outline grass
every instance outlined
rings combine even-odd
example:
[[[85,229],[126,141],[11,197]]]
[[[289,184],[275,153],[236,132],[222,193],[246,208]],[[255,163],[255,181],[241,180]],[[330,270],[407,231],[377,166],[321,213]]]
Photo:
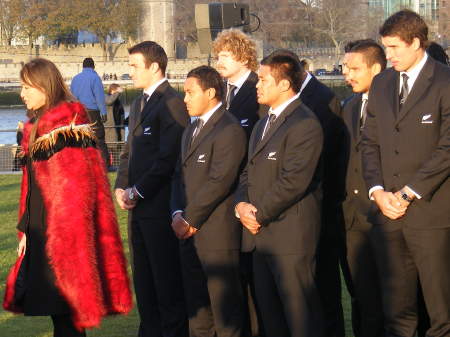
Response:
[[[10,267],[15,260],[16,256],[15,250],[17,246],[16,235],[17,207],[18,201],[21,175],[0,175],[0,299],[3,299],[3,295],[5,286],[5,279]],[[49,317],[25,317],[22,315],[14,315],[0,308],[0,329],[2,337],[52,337],[52,325]],[[108,318],[104,320],[100,328],[91,330],[87,333],[88,337],[137,337],[138,321],[136,306],[131,313],[126,316],[117,316]],[[116,207],[127,257],[129,252],[127,236],[127,213],[121,210]],[[350,314],[350,301],[347,293],[344,289],[343,296],[344,313],[346,317],[346,326],[347,336],[351,337]],[[110,174],[111,182],[114,178],[115,174]]]

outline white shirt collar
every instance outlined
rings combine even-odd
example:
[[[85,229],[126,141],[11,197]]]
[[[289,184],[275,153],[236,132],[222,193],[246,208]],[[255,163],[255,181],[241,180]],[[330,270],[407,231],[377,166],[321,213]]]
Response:
[[[423,57],[421,61],[410,70],[407,72],[400,72],[400,83],[399,90],[401,91],[403,81],[402,74],[407,74],[408,78],[408,85],[409,91],[410,93],[414,84],[425,64],[428,58],[428,56],[426,52],[425,52]]]
[[[236,87],[235,90],[235,94],[237,94],[237,93],[243,85],[248,78],[251,72],[249,69],[248,71],[235,82],[227,81],[227,84],[233,85]]]
[[[369,96],[369,94],[370,93],[366,92],[362,94],[362,100],[368,100]]]
[[[299,97],[301,95],[298,93],[280,105],[275,109],[270,108],[269,110],[269,114],[271,113],[276,115],[277,119],[281,113],[285,110],[287,106]]]
[[[310,80],[312,79],[312,75],[308,72],[307,73],[306,71],[307,75],[304,81],[303,82],[299,92],[300,95],[304,89],[307,85]]]
[[[146,88],[143,92],[149,96],[149,99],[154,92],[160,85],[166,81],[167,81],[167,78],[165,77],[159,81],[148,88]]]
[[[223,102],[219,102],[215,107],[204,114],[198,117],[198,118],[202,119],[204,124],[202,125],[205,125],[215,112],[221,107],[222,103]]]

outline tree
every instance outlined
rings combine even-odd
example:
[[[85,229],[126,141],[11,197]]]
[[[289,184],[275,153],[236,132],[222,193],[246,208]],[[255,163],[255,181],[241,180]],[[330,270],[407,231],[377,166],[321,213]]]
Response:
[[[20,0],[20,20],[19,31],[21,36],[25,37],[28,41],[30,52],[33,47],[35,40],[44,33],[45,29],[46,22],[45,20],[46,16],[46,12],[45,1],[37,0]]]
[[[86,30],[95,34],[99,40],[102,47],[105,62],[109,53],[110,60],[112,60],[117,50],[113,48],[112,41],[119,33],[123,37],[127,38],[135,36],[137,28],[138,15],[139,11],[139,4],[137,0],[97,0],[93,1],[85,0],[77,0],[82,7],[80,9],[79,28]]]
[[[334,44],[335,52],[336,64],[338,63],[343,45],[347,41],[356,39],[364,35],[364,29],[361,27],[365,27],[363,18],[364,16],[360,15],[361,11],[361,2],[357,0],[317,0],[314,5],[316,6],[314,21],[314,29],[330,40]]]
[[[11,45],[13,40],[17,33],[18,25],[20,20],[21,0],[0,0],[0,8],[3,8],[0,12],[0,25],[3,37],[7,45]]]

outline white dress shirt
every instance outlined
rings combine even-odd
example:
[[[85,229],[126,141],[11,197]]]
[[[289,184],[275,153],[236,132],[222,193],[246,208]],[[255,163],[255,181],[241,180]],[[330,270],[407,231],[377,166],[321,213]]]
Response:
[[[143,92],[148,95],[148,99],[150,99],[150,98],[154,92],[160,85],[166,81],[167,81],[167,78],[165,77],[156,83],[152,85],[148,88],[144,89],[144,91]]]

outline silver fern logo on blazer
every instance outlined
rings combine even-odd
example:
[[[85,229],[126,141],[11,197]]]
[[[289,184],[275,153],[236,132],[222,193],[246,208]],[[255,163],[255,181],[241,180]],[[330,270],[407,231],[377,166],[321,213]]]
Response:
[[[430,114],[426,114],[428,115],[424,115],[422,118],[422,124],[432,124],[433,122],[432,118],[431,120],[432,115]]]
[[[206,154],[200,154],[198,158],[197,162],[201,163],[205,163],[206,161]]]
[[[146,135],[151,135],[151,127],[145,127],[144,130],[143,134]]]
[[[248,119],[244,119],[240,121],[241,125],[241,126],[246,127],[248,126]]]
[[[275,160],[276,162],[277,158],[275,157],[276,153],[277,152],[270,152],[267,157],[268,160]]]

